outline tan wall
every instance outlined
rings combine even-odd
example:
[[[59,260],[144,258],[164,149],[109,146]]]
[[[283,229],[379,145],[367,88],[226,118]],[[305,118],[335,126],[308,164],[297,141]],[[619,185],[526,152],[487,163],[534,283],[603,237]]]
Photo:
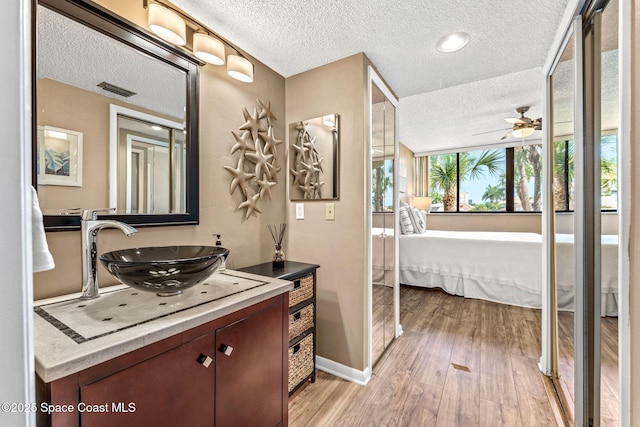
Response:
[[[318,355],[350,367],[361,370],[365,369],[367,356],[366,305],[366,206],[365,180],[367,128],[366,115],[366,59],[362,53],[286,79],[286,94],[287,122],[293,122],[332,113],[340,114],[340,199],[335,201],[335,221],[325,221],[325,202],[304,202],[305,220],[295,220],[296,202],[287,202],[289,231],[286,253],[288,259],[319,264],[317,298],[317,345]]]
[[[241,200],[237,190],[234,195],[229,195],[230,175],[222,166],[237,164],[238,153],[228,154],[235,141],[231,133],[245,122],[241,107],[246,106],[251,112],[257,105],[257,97],[264,102],[270,101],[277,120],[274,131],[277,139],[285,139],[285,83],[284,78],[255,60],[255,65],[254,82],[250,84],[242,83],[230,78],[223,67],[208,65],[201,68],[200,81],[200,225],[193,226],[141,228],[138,234],[128,238],[114,230],[101,230],[98,239],[98,253],[127,247],[157,245],[190,244],[215,244],[213,233],[221,233],[223,245],[231,250],[227,267],[236,268],[269,261],[273,254],[273,246],[267,230],[267,224],[285,223],[285,168],[278,174],[278,184],[272,188],[272,199],[261,202],[262,214],[244,221],[244,211],[235,211]],[[81,291],[80,236],[78,231],[47,233],[47,238],[56,263],[56,269],[34,275],[34,295],[36,299]],[[99,278],[102,287],[115,282],[101,266]],[[285,154],[282,148],[278,153],[278,165],[285,165]],[[141,3],[129,1],[138,9],[142,10]]]
[[[629,262],[630,267],[629,278],[629,300],[631,344],[630,359],[631,370],[630,374],[631,390],[630,402],[632,426],[640,426],[640,414],[638,410],[640,406],[640,370],[637,362],[640,358],[640,293],[638,289],[640,281],[640,225],[640,210],[637,204],[632,202],[630,206]],[[637,48],[640,44],[640,1],[636,0],[631,2],[632,11],[631,46],[632,57],[631,62],[631,150],[630,154],[631,174],[630,194],[637,197],[640,193],[640,143],[640,94],[640,81],[637,76],[640,71],[640,55]]]
[[[83,133],[83,181],[81,187],[40,185],[38,189],[38,196],[41,209],[46,213],[58,214],[64,208],[79,207],[84,209],[109,207],[109,190],[110,104],[118,105],[169,120],[181,122],[185,119],[177,119],[138,107],[116,99],[81,89],[49,79],[39,79],[38,84],[38,100],[37,117],[39,126],[51,126]],[[124,202],[124,192],[119,190],[118,194],[122,196]]]
[[[458,213],[454,214],[440,213],[432,213],[427,216],[427,228],[435,230],[468,231],[493,231],[528,232],[541,233],[541,215],[537,213],[520,213],[516,214],[498,213]],[[604,213],[601,218],[601,226],[602,234],[608,234],[613,235],[618,234],[618,213]],[[574,217],[573,213],[557,213],[556,218],[556,233],[572,234]]]
[[[484,214],[480,213],[472,214],[459,213],[455,214],[437,213],[427,214],[427,228],[433,230],[470,231],[485,231],[526,232],[541,233],[541,218],[540,214],[509,214],[505,213],[495,214]]]
[[[39,79],[38,84],[38,100],[37,117],[39,126],[47,125],[83,133],[83,153],[82,164],[83,168],[82,187],[40,185],[38,189],[39,202],[43,212],[59,213],[61,209],[76,207],[91,208],[107,208],[109,203],[108,184],[109,144],[109,108],[110,98],[96,94],[48,79]],[[96,120],[95,117],[104,117],[104,120]]]

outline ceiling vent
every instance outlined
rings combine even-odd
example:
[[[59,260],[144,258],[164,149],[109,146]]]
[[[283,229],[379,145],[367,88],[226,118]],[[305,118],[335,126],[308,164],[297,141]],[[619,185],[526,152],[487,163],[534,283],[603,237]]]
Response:
[[[100,87],[105,90],[116,94],[125,97],[130,97],[136,94],[136,93],[131,91],[114,85],[104,81],[100,83],[96,86]]]

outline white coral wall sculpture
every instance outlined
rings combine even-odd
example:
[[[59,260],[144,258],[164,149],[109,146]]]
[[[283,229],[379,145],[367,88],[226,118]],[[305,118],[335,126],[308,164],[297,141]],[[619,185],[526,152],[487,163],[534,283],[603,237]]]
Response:
[[[236,190],[240,191],[244,200],[239,204],[238,209],[245,209],[245,219],[262,212],[259,203],[265,196],[271,200],[271,188],[277,184],[277,173],[282,169],[277,164],[277,146],[283,142],[275,138],[273,124],[277,119],[271,110],[271,102],[263,103],[258,99],[258,108],[254,108],[252,115],[246,107],[243,107],[244,124],[239,127],[237,131],[231,131],[236,143],[231,147],[231,154],[238,152],[239,156],[235,167],[223,166],[231,175],[230,193],[233,194]]]
[[[316,137],[309,132],[309,122],[299,122],[295,129],[298,131],[295,143],[291,145],[295,157],[293,163],[294,167],[290,169],[293,179],[292,186],[296,186],[302,191],[304,199],[322,199],[322,188],[325,183],[321,181],[322,165],[323,159],[319,157],[315,144]]]

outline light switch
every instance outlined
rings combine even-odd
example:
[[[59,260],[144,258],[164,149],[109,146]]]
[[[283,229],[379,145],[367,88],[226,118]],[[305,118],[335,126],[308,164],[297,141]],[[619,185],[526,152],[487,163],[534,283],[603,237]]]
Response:
[[[328,220],[332,221],[335,220],[335,203],[327,203],[326,206],[326,212],[325,219]]]
[[[296,203],[296,219],[299,220],[303,220],[304,218],[304,203]]]

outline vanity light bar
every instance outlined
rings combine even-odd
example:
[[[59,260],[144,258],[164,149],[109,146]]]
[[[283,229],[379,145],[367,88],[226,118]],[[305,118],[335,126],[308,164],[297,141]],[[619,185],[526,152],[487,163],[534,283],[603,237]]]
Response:
[[[233,46],[198,21],[178,9],[167,3],[156,0],[150,4],[148,0],[143,0],[143,8],[148,9],[149,28],[158,36],[168,42],[181,46],[185,45],[183,31],[187,24],[194,29],[192,48],[195,56],[207,63],[215,65],[222,65],[227,64],[227,73],[233,78],[243,82],[253,82],[253,64]],[[163,20],[156,18],[163,15],[157,9],[164,9],[171,18],[166,20],[166,27]],[[235,52],[225,57],[225,45]],[[180,37],[175,36],[180,31]],[[176,17],[180,22],[175,22]]]
[[[103,88],[102,89],[116,94],[125,97],[130,97],[137,94],[137,93],[117,86],[104,81],[100,83],[96,86]]]

